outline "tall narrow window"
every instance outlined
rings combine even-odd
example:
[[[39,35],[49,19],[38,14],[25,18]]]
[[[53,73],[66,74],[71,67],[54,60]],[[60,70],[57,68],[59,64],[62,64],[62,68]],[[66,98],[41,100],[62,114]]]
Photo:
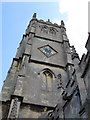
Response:
[[[47,70],[46,70],[41,73],[42,81],[42,86],[43,90],[52,91],[53,83],[53,76],[51,72]]]

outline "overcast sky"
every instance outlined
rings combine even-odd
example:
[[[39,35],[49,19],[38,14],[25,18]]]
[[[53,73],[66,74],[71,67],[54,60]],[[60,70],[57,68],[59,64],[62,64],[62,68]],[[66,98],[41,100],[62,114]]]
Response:
[[[15,56],[17,49],[27,26],[34,12],[38,13],[37,14],[37,18],[40,19],[44,19],[45,21],[48,19],[50,19],[54,24],[54,22],[60,24],[61,24],[61,20],[64,20],[67,32],[67,35],[71,45],[74,45],[76,49],[77,53],[79,53],[80,58],[85,51],[86,53],[85,44],[86,43],[88,36],[88,0],[51,0],[48,2],[45,1],[47,0],[39,0],[35,0],[38,1],[40,2],[33,2],[33,4],[31,0],[31,3],[30,0],[28,1],[29,3],[27,3],[27,0],[26,1],[25,3],[9,3],[8,1],[6,4],[6,0],[5,0],[5,4],[3,0],[2,3],[2,12],[0,8],[0,12],[2,13],[1,18],[2,16],[2,76],[0,76],[0,89],[6,77],[8,71],[11,65],[12,61]],[[19,0],[18,0],[18,2],[21,1]],[[0,65],[1,67],[1,63]]]

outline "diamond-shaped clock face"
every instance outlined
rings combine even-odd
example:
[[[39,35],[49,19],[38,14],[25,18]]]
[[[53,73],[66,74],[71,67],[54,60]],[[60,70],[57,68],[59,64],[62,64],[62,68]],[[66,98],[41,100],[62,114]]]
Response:
[[[47,45],[46,46],[40,47],[39,50],[47,57],[49,57],[56,54],[58,52],[54,50],[51,46]]]

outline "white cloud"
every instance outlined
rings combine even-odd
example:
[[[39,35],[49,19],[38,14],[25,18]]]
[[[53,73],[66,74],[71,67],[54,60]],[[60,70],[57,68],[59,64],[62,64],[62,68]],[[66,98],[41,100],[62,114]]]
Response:
[[[60,0],[59,4],[60,8],[60,10],[59,10],[61,14],[62,14],[66,12],[68,16],[68,20],[65,23],[65,24],[67,31],[67,35],[69,39],[71,45],[74,45],[76,49],[76,50],[78,54],[79,52],[80,58],[85,51],[86,53],[85,44],[88,37],[88,0]],[[54,22],[58,22],[60,25],[60,21],[56,20],[54,20]]]

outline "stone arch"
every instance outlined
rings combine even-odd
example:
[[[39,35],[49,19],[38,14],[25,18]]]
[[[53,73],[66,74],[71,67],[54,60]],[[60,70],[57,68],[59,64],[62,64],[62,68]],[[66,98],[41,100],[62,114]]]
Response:
[[[41,31],[43,31],[43,32],[48,34],[48,26],[44,25],[43,27],[42,25]]]
[[[55,75],[50,69],[46,68],[44,69],[40,72],[40,73],[42,81],[42,87],[43,89],[48,91],[52,91],[53,87],[53,80],[55,76]]]
[[[50,72],[53,76],[54,77],[56,78],[56,76],[54,72],[48,68],[46,68],[42,70],[39,72],[46,71]]]
[[[57,30],[55,28],[51,27],[50,28],[49,32],[52,34],[56,35]]]

